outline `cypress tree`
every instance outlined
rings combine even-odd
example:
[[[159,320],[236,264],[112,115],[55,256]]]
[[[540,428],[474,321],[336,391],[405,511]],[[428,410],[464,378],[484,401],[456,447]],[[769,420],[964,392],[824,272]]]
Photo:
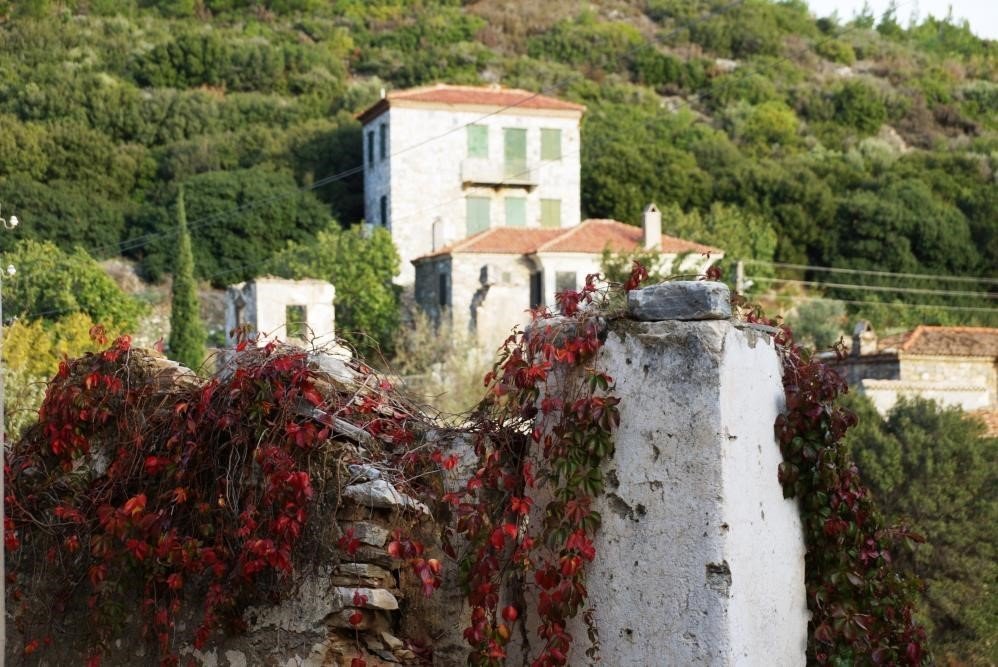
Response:
[[[200,317],[191,241],[187,225],[184,198],[183,185],[178,194],[177,208],[179,240],[173,275],[172,290],[171,329],[169,340],[169,350],[171,358],[192,369],[199,369],[205,358],[205,331]]]

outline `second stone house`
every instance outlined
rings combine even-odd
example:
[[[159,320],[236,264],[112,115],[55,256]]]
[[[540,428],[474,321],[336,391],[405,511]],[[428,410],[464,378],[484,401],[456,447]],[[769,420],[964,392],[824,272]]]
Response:
[[[645,209],[641,227],[605,219],[589,219],[573,227],[561,229],[496,227],[454,243],[443,245],[414,260],[416,302],[437,322],[446,321],[456,330],[469,330],[481,350],[491,352],[508,336],[513,326],[529,323],[529,310],[540,306],[555,307],[557,292],[580,289],[587,275],[602,272],[601,261],[605,249],[615,252],[629,252],[644,249],[660,251],[660,264],[657,268],[664,273],[701,274],[724,255],[720,249],[662,234],[661,214],[653,204]]]

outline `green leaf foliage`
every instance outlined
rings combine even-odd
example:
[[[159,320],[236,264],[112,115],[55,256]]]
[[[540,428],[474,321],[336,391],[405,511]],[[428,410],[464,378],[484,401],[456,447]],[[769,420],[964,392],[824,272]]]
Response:
[[[867,399],[855,396],[850,402],[860,415],[859,425],[849,433],[849,441],[863,477],[868,482],[882,510],[895,522],[906,522],[927,540],[904,559],[925,582],[923,603],[937,660],[942,664],[991,665],[998,659],[998,556],[995,530],[998,525],[998,438],[985,436],[983,423],[958,409],[941,407],[934,402],[921,399],[902,400],[882,419]]]
[[[191,369],[198,370],[204,361],[206,335],[200,316],[196,282],[194,276],[193,254],[186,216],[184,190],[182,186],[178,195],[177,210],[178,242],[175,263],[173,269],[169,348],[170,357]]]
[[[22,240],[16,243],[3,257],[4,266],[13,265],[16,270],[15,276],[3,276],[3,309],[6,320],[13,317],[28,320],[56,320],[72,313],[84,313],[95,323],[105,325],[108,330],[132,331],[144,309],[142,304],[123,292],[94,259],[81,249],[65,252],[49,241]]]
[[[304,242],[325,226],[330,218],[327,208],[313,194],[298,187],[290,174],[257,167],[252,169],[210,172],[193,176],[185,182],[185,197],[194,254],[195,276],[223,286],[258,276],[267,261],[289,241]],[[141,249],[134,254],[141,258],[144,270],[152,277],[158,277],[171,265],[177,242],[176,214],[167,208],[149,205],[141,213],[141,233],[125,245]]]

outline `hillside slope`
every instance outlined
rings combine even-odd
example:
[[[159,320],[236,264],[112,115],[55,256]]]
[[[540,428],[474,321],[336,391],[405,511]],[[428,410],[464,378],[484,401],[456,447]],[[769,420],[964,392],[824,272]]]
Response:
[[[915,321],[997,323],[991,301],[972,295],[992,287],[998,254],[998,44],[975,38],[965,26],[932,19],[904,29],[894,16],[861,17],[845,25],[810,16],[802,3],[761,0],[605,0],[582,4],[568,1],[294,0],[34,0],[0,5],[0,203],[29,221],[17,234],[82,246],[99,258],[123,254],[139,259],[150,278],[170,269],[176,185],[185,180],[198,271],[219,284],[250,276],[286,242],[311,238],[331,216],[346,224],[362,217],[359,126],[353,116],[386,89],[436,82],[504,84],[584,102],[583,203],[585,215],[636,222],[641,208],[653,199],[666,210],[665,227],[728,248],[729,254],[756,260],[757,285],[793,288],[792,280],[842,282],[820,273],[774,269],[768,261],[922,274],[990,277],[991,282],[966,283],[849,274],[863,289],[825,290],[838,298],[941,305],[946,307],[864,309],[889,325]],[[776,232],[776,249],[751,240]],[[734,229],[759,230],[738,240]],[[888,292],[901,284],[920,292]]]

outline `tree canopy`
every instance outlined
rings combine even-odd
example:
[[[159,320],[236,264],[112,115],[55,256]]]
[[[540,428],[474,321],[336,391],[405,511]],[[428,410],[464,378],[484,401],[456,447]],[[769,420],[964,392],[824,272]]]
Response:
[[[998,555],[993,531],[998,522],[998,438],[985,436],[983,423],[955,408],[944,408],[928,400],[902,400],[882,419],[867,399],[855,396],[851,403],[860,415],[860,423],[848,435],[856,460],[880,507],[894,522],[906,522],[927,541],[915,549],[909,564],[925,582],[924,600],[937,660],[946,663],[955,659],[959,664],[986,665],[998,660],[998,593],[991,584],[998,579]]]

